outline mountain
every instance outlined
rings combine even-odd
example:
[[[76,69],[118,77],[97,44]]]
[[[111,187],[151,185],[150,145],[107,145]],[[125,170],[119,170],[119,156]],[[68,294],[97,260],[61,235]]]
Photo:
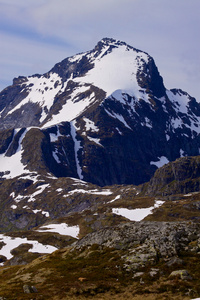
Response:
[[[200,240],[200,193],[199,150],[200,106],[198,101],[180,89],[166,90],[153,58],[146,53],[117,40],[104,38],[97,44],[93,50],[70,57],[57,64],[46,74],[15,78],[12,85],[0,92],[0,276],[0,299],[85,299],[91,296],[96,299],[136,299],[187,299],[200,296],[199,266]]]
[[[200,105],[195,99],[179,89],[167,90],[152,57],[145,53],[117,40],[105,38],[100,41],[93,50],[70,57],[57,64],[48,72],[42,75],[15,78],[12,85],[3,90],[0,95],[0,108],[1,112],[0,121],[1,131],[0,136],[1,170],[2,178],[9,178],[29,171],[50,173],[57,177],[73,177],[102,186],[116,184],[139,184],[150,180],[157,168],[168,162],[183,156],[194,156],[199,154],[199,137]],[[7,166],[10,161],[12,167]]]

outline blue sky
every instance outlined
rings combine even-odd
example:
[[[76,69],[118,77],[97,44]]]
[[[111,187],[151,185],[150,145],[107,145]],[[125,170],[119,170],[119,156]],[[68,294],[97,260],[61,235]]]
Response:
[[[124,41],[134,47],[149,53],[153,57],[160,72],[163,77],[166,88],[181,88],[200,101],[200,41],[199,36],[200,20],[199,16],[200,6],[199,0],[112,0],[5,0],[0,0],[0,90],[11,84],[14,77],[31,75],[37,73],[41,74],[48,71],[58,62],[71,55],[93,49],[97,42],[104,37],[111,37]]]

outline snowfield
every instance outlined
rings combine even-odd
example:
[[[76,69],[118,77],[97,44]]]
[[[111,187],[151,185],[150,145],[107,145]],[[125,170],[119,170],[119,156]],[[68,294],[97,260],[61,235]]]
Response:
[[[28,238],[14,238],[1,234],[0,235],[0,242],[2,242],[5,244],[0,250],[0,255],[2,255],[6,257],[7,259],[11,259],[13,256],[11,253],[11,251],[19,246],[19,245],[24,244],[28,244],[32,245],[32,248],[28,250],[30,251],[28,252],[44,253],[46,254],[54,252],[57,248],[50,245],[44,245],[40,243],[38,241],[30,240],[26,239]]]
[[[40,227],[40,229],[36,231],[41,232],[54,232],[58,233],[62,235],[69,235],[75,238],[78,238],[79,232],[80,230],[78,225],[76,226],[69,226],[65,223],[60,223],[62,224],[51,224]]]
[[[137,53],[134,49],[130,48],[125,45],[121,45],[120,47],[112,49],[112,54],[103,55],[106,53],[110,46],[105,46],[104,52],[100,54],[100,56],[95,59],[95,65],[87,74],[87,75],[81,78],[79,77],[73,81],[84,83],[91,83],[96,86],[105,91],[108,97],[110,95],[120,88],[122,90],[127,92],[131,95],[135,95],[136,97],[140,94],[139,90],[141,89],[138,84],[136,78],[137,71],[139,66],[144,63],[148,63],[148,54],[143,52]],[[101,75],[104,74],[104,76]]]
[[[113,208],[112,211],[115,214],[120,215],[130,220],[131,221],[140,221],[144,219],[144,218],[150,214],[152,214],[152,210],[160,206],[164,203],[164,201],[158,200],[157,200],[154,205],[154,206],[147,208],[128,209],[126,208]]]

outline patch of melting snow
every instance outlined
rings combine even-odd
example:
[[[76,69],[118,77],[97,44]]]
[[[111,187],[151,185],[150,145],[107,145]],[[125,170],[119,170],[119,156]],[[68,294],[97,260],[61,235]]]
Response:
[[[102,147],[104,146],[100,143],[100,139],[98,138],[93,138],[89,136],[86,137],[90,140],[90,141],[95,143],[100,146]]]
[[[49,212],[45,211],[40,210],[42,209],[37,210],[39,209],[31,210],[34,211],[32,212],[36,214],[40,212],[47,217],[51,216],[50,215]]]
[[[75,238],[78,238],[79,232],[80,230],[78,225],[76,226],[69,226],[65,223],[60,223],[62,224],[51,224],[40,227],[40,229],[36,231],[41,232],[54,232],[58,233],[62,235],[69,235]]]
[[[92,190],[76,189],[71,191],[67,194],[70,195],[76,193],[85,193],[99,195],[103,195],[107,196],[112,194],[112,192],[108,189],[100,191],[96,190],[98,189]]]
[[[16,208],[17,210],[17,206],[15,205],[11,205],[11,208],[15,210]]]
[[[82,180],[75,178],[70,177],[70,179],[72,179],[75,183],[71,185],[78,185],[76,184],[83,185],[88,185],[88,183]]]
[[[14,201],[17,203],[18,203],[22,200],[26,198],[26,196],[18,195],[15,199],[14,197]]]
[[[98,132],[99,130],[99,129],[95,124],[94,122],[85,117],[82,119],[85,121],[85,125],[86,131]]]
[[[18,238],[20,237],[14,238],[0,234],[0,242],[2,242],[5,244],[0,250],[0,255],[2,255],[6,257],[7,259],[11,259],[13,256],[10,252],[21,244],[30,244],[33,246],[30,250],[29,248],[29,252],[46,253],[51,253],[58,249],[57,248],[53,246],[49,245],[44,245],[40,243],[38,241],[30,240],[26,239],[28,238]]]
[[[75,123],[73,120],[71,123],[71,135],[74,142],[74,146],[75,158],[77,169],[77,173],[80,179],[83,179],[82,171],[78,157],[78,153],[79,149],[83,148],[81,146],[81,142],[76,139],[77,133],[76,135],[76,130]]]
[[[32,195],[31,194],[29,199],[28,202],[34,202],[36,199],[34,197],[42,193],[49,185],[50,184],[44,184],[38,187],[36,193],[35,191]]]
[[[29,179],[33,181],[33,183],[37,183],[36,182],[38,183],[39,179],[37,179],[41,176],[36,173],[30,173],[25,175],[20,176],[20,178],[25,179]],[[41,179],[40,181],[42,181]]]
[[[114,199],[106,203],[111,203],[119,199],[120,199],[121,196],[119,195],[117,195]]]
[[[160,157],[158,161],[151,161],[150,163],[151,165],[155,165],[159,168],[168,163],[169,163],[169,161],[165,156],[161,156],[163,157]]]
[[[157,200],[154,205],[154,206],[147,208],[128,209],[126,208],[114,208],[112,209],[112,213],[123,216],[131,221],[140,221],[144,219],[144,218],[150,214],[152,214],[152,210],[155,208],[157,208],[163,204],[164,202],[165,201]]]
[[[19,144],[18,148],[14,154],[13,155],[9,157],[5,156],[5,152],[4,154],[0,154],[0,171],[3,172],[7,172],[7,174],[4,174],[3,177],[9,179],[9,178],[13,178],[17,176],[19,176],[24,173],[28,173],[30,171],[25,170],[25,165],[23,165],[21,161],[22,147],[22,141],[27,132],[27,128],[24,133],[21,136],[18,143]]]

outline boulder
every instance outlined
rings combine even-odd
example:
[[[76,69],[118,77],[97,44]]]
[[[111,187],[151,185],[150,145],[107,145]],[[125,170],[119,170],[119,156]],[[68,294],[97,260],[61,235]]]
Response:
[[[173,271],[169,276],[170,277],[177,277],[183,280],[192,280],[192,278],[190,274],[189,274],[187,270],[175,270],[177,271]]]
[[[28,293],[26,294],[33,293],[37,293],[38,292],[36,288],[37,287],[26,285],[26,283],[23,287],[24,293]]]

